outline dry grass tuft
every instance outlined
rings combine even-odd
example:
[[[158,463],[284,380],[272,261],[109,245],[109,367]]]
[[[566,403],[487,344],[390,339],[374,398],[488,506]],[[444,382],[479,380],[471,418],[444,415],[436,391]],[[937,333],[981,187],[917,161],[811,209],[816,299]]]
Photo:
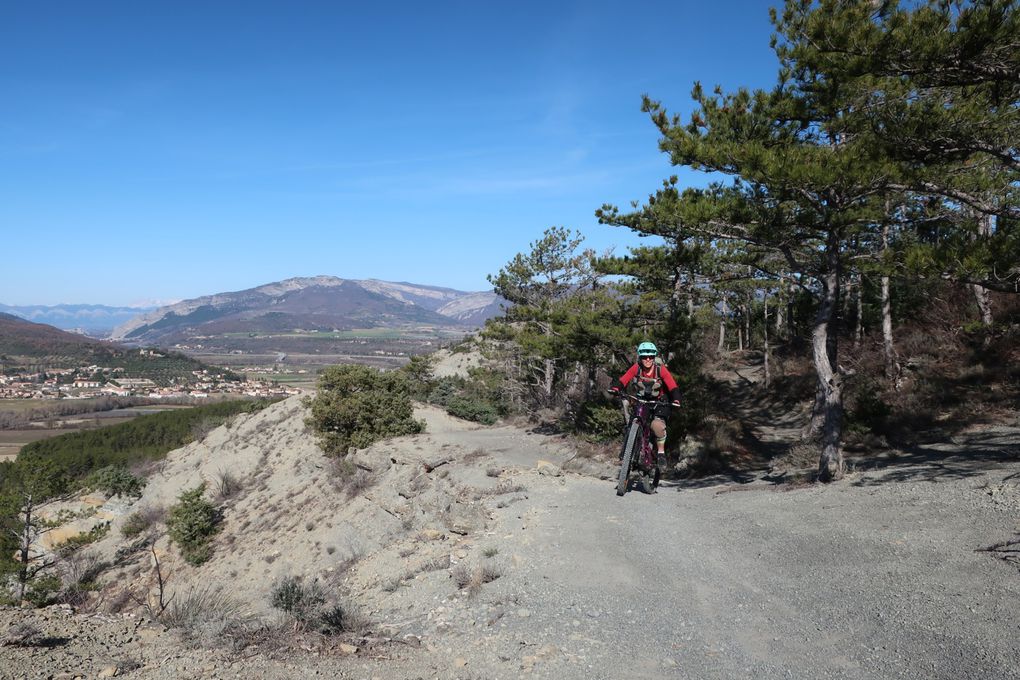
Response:
[[[238,477],[228,470],[220,470],[215,481],[215,495],[217,500],[222,502],[235,497],[243,490],[244,486],[242,482]]]
[[[362,494],[374,485],[378,480],[371,474],[355,465],[348,459],[332,459],[329,464],[330,479],[334,487],[349,498],[353,498]]]
[[[0,639],[0,647],[6,646],[27,647],[31,647],[40,644],[43,640],[43,632],[39,627],[30,622],[22,622],[11,626]]]
[[[502,576],[502,569],[496,564],[488,562],[471,567],[463,562],[456,565],[451,571],[451,576],[459,591],[465,589],[470,596],[475,596],[480,592],[483,585],[496,580]]]
[[[199,647],[235,646],[231,639],[234,631],[256,627],[260,624],[254,619],[242,615],[242,603],[218,587],[206,585],[175,596],[161,618],[162,622],[169,628],[177,630],[183,640]]]

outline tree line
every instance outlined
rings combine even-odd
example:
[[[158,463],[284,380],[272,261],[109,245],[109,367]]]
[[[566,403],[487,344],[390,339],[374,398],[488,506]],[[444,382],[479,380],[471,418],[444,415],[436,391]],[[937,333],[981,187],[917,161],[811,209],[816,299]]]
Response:
[[[874,308],[880,320],[884,358],[883,380],[895,386],[901,375],[894,310],[912,295],[923,304],[925,287],[947,286],[966,291],[978,313],[974,325],[989,334],[996,325],[990,295],[1020,291],[1020,16],[1016,0],[931,0],[915,3],[851,0],[790,0],[772,12],[772,45],[779,61],[776,83],[769,89],[706,90],[699,82],[692,89],[693,111],[683,117],[646,94],[642,107],[660,133],[659,147],[675,166],[707,173],[707,187],[682,187],[675,175],[629,211],[606,204],[596,211],[599,221],[657,239],[620,257],[583,250],[580,234],[553,227],[489,280],[511,306],[485,332],[502,350],[501,358],[520,398],[548,404],[565,398],[579,405],[589,399],[599,367],[627,359],[640,339],[654,339],[679,366],[697,365],[697,330],[718,323],[720,350],[728,344],[727,328],[741,347],[760,336],[767,377],[772,340],[798,338],[808,347],[816,378],[814,409],[805,436],[819,443],[818,476],[824,481],[839,478],[844,472],[843,449],[846,344],[861,338],[865,309]]]

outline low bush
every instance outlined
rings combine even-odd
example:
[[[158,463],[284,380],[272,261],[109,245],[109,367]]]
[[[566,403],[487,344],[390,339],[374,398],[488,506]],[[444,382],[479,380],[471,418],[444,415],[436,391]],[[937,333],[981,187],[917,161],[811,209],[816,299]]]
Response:
[[[343,459],[337,459],[329,468],[333,485],[337,490],[345,493],[350,498],[357,496],[369,488],[376,482],[376,478],[366,471],[359,468],[349,460]]]
[[[37,607],[44,607],[53,603],[55,597],[61,590],[63,585],[60,577],[54,574],[38,576],[31,582],[25,595],[25,599]]]
[[[458,590],[466,590],[472,597],[478,594],[484,584],[494,581],[502,576],[502,570],[496,563],[487,562],[471,567],[462,561],[451,570],[451,575]]]
[[[311,408],[307,422],[318,434],[321,446],[328,455],[342,455],[351,447],[366,447],[379,440],[401,435],[418,433],[424,430],[424,423],[414,419],[410,388],[406,376],[399,372],[384,372],[370,367],[354,365],[343,365],[326,368],[319,378],[317,395],[305,403]]]
[[[90,531],[80,533],[76,536],[72,536],[56,547],[56,551],[63,556],[69,555],[77,551],[86,546],[96,542],[108,534],[110,526],[109,523],[95,525]]]
[[[286,576],[275,583],[271,590],[270,599],[273,607],[286,613],[294,619],[301,627],[328,635],[352,631],[355,626],[355,617],[349,615],[343,606],[334,601],[329,601],[323,588],[317,583],[306,583],[298,576]]]
[[[111,465],[99,469],[89,474],[85,480],[85,486],[90,489],[102,491],[111,497],[117,496],[137,498],[141,496],[146,483],[145,479],[135,476],[124,467]]]
[[[506,401],[504,394],[504,378],[500,373],[484,368],[471,368],[468,378],[457,376],[445,376],[434,381],[432,389],[428,396],[428,402],[444,407],[450,415],[483,424],[494,424],[501,417],[507,414]]]
[[[148,529],[153,525],[164,520],[165,514],[165,510],[161,507],[150,506],[138,510],[128,515],[121,527],[121,534],[126,538],[132,538],[140,534]]]
[[[499,418],[499,411],[497,406],[485,400],[462,395],[451,398],[446,407],[448,413],[456,417],[488,425],[496,423]]]
[[[222,470],[218,472],[216,482],[216,496],[219,501],[224,501],[234,497],[240,493],[244,486],[240,479],[228,470]]]
[[[272,588],[271,595],[271,603],[274,608],[279,609],[292,616],[300,622],[306,622],[314,617],[315,613],[325,602],[325,596],[320,586],[316,583],[305,584],[299,576],[287,576],[276,582]]]
[[[159,620],[169,628],[177,630],[184,639],[203,646],[234,646],[233,640],[238,630],[247,630],[256,626],[257,622],[242,615],[242,604],[223,590],[211,585],[205,585],[176,595]]]
[[[43,631],[33,623],[29,622],[22,622],[11,625],[0,638],[0,647],[6,646],[17,647],[30,647],[41,646],[45,637]]]
[[[885,430],[889,418],[892,413],[892,409],[879,395],[877,391],[866,391],[857,395],[854,400],[854,404],[848,415],[847,429],[879,434]]]
[[[219,513],[213,504],[204,499],[205,484],[203,483],[193,489],[184,491],[178,498],[178,503],[170,508],[169,516],[167,521],[168,533],[171,539],[178,547],[185,560],[190,564],[197,566],[207,561],[211,556],[211,538],[218,530]]]
[[[618,405],[595,402],[587,402],[582,405],[578,420],[580,424],[580,434],[586,439],[593,442],[603,442],[619,440],[624,430],[625,422],[621,409]]]

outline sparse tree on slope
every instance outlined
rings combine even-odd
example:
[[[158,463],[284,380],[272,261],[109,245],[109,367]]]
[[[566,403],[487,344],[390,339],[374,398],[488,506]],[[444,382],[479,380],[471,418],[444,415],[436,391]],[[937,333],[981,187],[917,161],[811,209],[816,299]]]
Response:
[[[495,291],[510,303],[503,316],[490,322],[489,337],[512,340],[522,351],[521,361],[530,366],[526,371],[535,377],[528,381],[535,383],[546,406],[552,404],[557,381],[563,377],[568,367],[587,358],[592,359],[591,350],[599,344],[599,320],[612,302],[598,286],[601,274],[595,270],[596,253],[590,249],[579,250],[584,238],[561,227],[547,229],[541,239],[532,243],[529,253],[518,254],[495,275],[488,278]]]

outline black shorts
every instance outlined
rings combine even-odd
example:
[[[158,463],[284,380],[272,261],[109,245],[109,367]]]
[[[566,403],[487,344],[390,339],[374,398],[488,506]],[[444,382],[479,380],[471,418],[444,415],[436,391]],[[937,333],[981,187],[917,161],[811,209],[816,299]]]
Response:
[[[664,402],[659,402],[654,408],[653,414],[653,419],[656,418],[663,420],[663,422],[668,424],[671,413],[671,404]]]

